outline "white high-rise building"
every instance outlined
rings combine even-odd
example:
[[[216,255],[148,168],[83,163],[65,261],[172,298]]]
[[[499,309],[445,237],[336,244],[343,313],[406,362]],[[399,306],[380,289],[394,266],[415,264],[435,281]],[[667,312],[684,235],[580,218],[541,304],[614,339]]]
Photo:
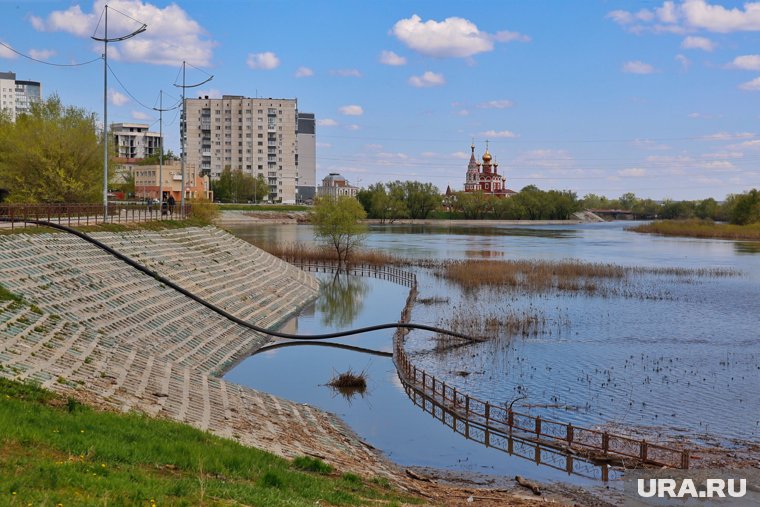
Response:
[[[41,101],[41,83],[33,81],[17,80],[14,72],[0,72],[0,110],[9,114],[10,118],[14,121],[18,115],[31,112],[31,103]]]
[[[112,123],[111,128],[116,154],[117,157],[127,159],[141,159],[160,154],[161,142],[161,137],[159,133],[149,131],[149,125],[137,123]]]
[[[186,119],[182,121],[180,135],[184,136],[186,163],[190,168],[198,168],[201,174],[210,174],[212,179],[218,178],[226,166],[233,170],[239,169],[255,177],[262,175],[269,185],[269,201],[295,204],[297,197],[297,188],[301,186],[298,138],[298,118],[297,101],[293,99],[253,98],[240,96],[224,95],[220,100],[206,97],[186,100]]]

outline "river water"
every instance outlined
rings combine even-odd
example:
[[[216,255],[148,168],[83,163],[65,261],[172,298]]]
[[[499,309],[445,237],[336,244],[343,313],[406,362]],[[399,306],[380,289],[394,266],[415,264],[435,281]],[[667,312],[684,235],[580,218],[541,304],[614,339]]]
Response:
[[[411,332],[405,344],[413,363],[462,391],[497,404],[515,402],[515,410],[559,421],[646,436],[648,440],[685,440],[728,446],[760,438],[760,248],[754,243],[657,237],[624,231],[630,223],[613,223],[553,226],[485,227],[373,226],[365,246],[416,259],[571,259],[651,268],[731,269],[736,276],[680,275],[647,273],[631,275],[624,286],[613,287],[608,293],[533,293],[516,289],[466,291],[428,269],[418,269],[419,299],[438,298],[438,302],[414,305],[411,321],[445,326],[453,314],[477,315],[519,312],[539,314],[546,324],[537,335],[509,337],[460,348],[437,350],[435,338],[428,333]],[[419,465],[512,475],[519,473],[536,479],[585,481],[469,441],[449,430],[413,405],[400,386],[390,359],[341,350],[312,347],[281,349],[250,357],[226,375],[230,380],[337,413],[363,438],[403,465]],[[308,334],[398,320],[409,289],[385,280],[323,275],[323,295],[286,327]],[[235,228],[232,232],[253,243],[313,242],[313,229],[304,225],[258,225]],[[325,385],[337,373],[350,369],[367,372],[370,387],[365,395],[346,398]],[[338,341],[390,352],[391,332],[377,333]],[[590,466],[585,475],[597,474]]]

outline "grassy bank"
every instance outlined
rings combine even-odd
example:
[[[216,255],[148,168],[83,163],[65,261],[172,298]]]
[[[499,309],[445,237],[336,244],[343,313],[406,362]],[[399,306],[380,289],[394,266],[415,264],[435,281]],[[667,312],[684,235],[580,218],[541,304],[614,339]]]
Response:
[[[365,481],[352,474],[337,472],[319,460],[303,458],[290,462],[259,450],[246,447],[181,424],[130,414],[126,415],[94,410],[34,386],[0,379],[0,444],[0,505],[159,505],[314,505],[320,503],[330,505],[393,505],[402,502],[418,503],[416,499],[402,496],[391,490],[384,479]]]
[[[698,220],[668,220],[659,221],[628,228],[626,230],[642,233],[650,233],[671,236],[741,240],[760,241],[760,223],[745,225],[737,225]]]
[[[86,226],[70,226],[74,229],[84,232],[124,232],[144,230],[154,231],[187,228],[188,227],[201,227],[209,225],[206,221],[194,219],[189,219],[185,220],[166,220],[145,222],[115,223],[102,224]],[[53,233],[62,232],[56,229],[48,227],[31,225],[27,227],[23,227],[19,224],[14,229],[6,228],[0,229],[0,235],[21,234],[34,234]],[[65,223],[61,225],[69,225]]]
[[[248,204],[219,204],[219,209],[223,211],[253,211],[282,212],[303,211],[307,211],[311,209],[311,207],[304,205],[270,205]]]

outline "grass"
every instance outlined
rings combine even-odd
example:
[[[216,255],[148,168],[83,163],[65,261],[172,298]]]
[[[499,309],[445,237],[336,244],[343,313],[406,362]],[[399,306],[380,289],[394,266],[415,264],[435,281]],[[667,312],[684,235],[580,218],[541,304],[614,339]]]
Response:
[[[269,211],[280,212],[303,211],[309,211],[312,207],[304,205],[279,205],[249,204],[219,204],[219,208],[223,211],[227,210],[238,211]]]
[[[299,243],[273,244],[270,243],[262,246],[256,245],[260,248],[271,254],[289,262],[298,263],[337,263],[338,258],[334,248],[323,246],[316,246]],[[402,265],[408,263],[402,259],[381,251],[375,250],[357,250],[352,253],[348,263],[355,264],[361,264],[377,266],[394,265]]]
[[[98,411],[29,384],[0,379],[0,448],[0,505],[205,505],[209,506],[248,505],[364,505],[398,503],[420,503],[419,499],[402,495],[374,482],[353,476],[350,480],[318,460],[306,462],[302,459],[291,462],[256,449],[249,448],[178,423],[132,414],[121,414]]]
[[[125,232],[143,230],[157,231],[162,230],[179,229],[191,227],[201,227],[209,225],[205,221],[190,218],[186,220],[166,220],[135,223],[110,223],[106,224],[73,226],[71,227],[82,232]],[[53,228],[40,226],[30,226],[25,228],[20,225],[13,229],[0,229],[0,235],[21,234],[33,234],[60,233],[61,231]]]
[[[0,301],[8,301],[21,302],[23,298],[20,296],[10,291],[1,285],[0,286]]]
[[[516,312],[512,310],[483,313],[474,310],[468,306],[455,308],[450,317],[442,319],[438,326],[460,333],[484,339],[494,339],[502,337],[509,338],[519,336],[526,338],[538,336],[545,333],[547,326],[547,319],[542,312],[535,310]],[[437,335],[436,351],[442,351],[452,347],[457,347],[461,341],[444,335]]]
[[[552,261],[517,260],[494,261],[488,260],[466,260],[462,261],[447,261],[439,264],[435,271],[437,276],[453,281],[467,291],[482,287],[493,287],[519,289],[529,293],[546,293],[554,290],[590,294],[604,294],[610,282],[625,283],[631,275],[646,275],[688,277],[699,276],[725,277],[738,275],[737,271],[726,268],[702,268],[692,269],[672,267],[626,267],[612,264],[598,263],[586,263],[574,260]]]
[[[745,225],[738,225],[722,223],[717,223],[707,220],[668,220],[652,222],[625,229],[633,232],[658,234],[669,236],[681,236],[686,237],[760,241],[760,223]]]

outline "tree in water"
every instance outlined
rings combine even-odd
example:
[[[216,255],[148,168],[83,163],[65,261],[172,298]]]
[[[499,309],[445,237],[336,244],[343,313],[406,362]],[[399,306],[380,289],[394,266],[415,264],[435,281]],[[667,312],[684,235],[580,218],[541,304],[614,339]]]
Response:
[[[335,249],[337,255],[338,271],[346,265],[351,255],[366,239],[367,227],[360,221],[367,217],[363,207],[355,198],[348,196],[340,196],[336,198],[331,196],[323,196],[318,199],[311,214],[311,222],[314,226],[317,239]]]

